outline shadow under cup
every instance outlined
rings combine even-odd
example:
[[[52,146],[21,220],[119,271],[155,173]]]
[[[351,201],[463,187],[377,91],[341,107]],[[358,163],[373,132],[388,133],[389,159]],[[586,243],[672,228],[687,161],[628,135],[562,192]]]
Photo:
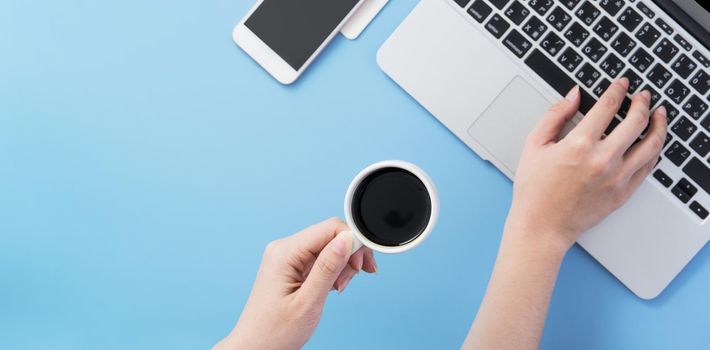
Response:
[[[360,233],[372,242],[382,246],[395,247],[405,245],[413,241],[423,233],[431,220],[432,208],[432,200],[430,194],[425,185],[416,175],[402,168],[387,167],[375,171],[364,178],[354,191],[351,209],[354,223]]]

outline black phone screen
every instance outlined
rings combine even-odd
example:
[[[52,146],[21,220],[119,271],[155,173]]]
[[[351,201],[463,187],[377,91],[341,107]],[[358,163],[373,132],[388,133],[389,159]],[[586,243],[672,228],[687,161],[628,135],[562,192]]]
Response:
[[[335,29],[357,4],[360,0],[265,0],[246,21],[245,25],[249,29],[295,70],[299,70],[308,59]]]

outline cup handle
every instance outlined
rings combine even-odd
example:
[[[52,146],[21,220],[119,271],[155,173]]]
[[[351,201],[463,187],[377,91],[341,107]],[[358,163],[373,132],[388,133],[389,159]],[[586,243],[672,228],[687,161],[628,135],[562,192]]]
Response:
[[[343,231],[342,234],[346,234],[350,236],[352,242],[350,255],[352,255],[364,245],[361,242],[352,231],[348,230],[347,231]]]

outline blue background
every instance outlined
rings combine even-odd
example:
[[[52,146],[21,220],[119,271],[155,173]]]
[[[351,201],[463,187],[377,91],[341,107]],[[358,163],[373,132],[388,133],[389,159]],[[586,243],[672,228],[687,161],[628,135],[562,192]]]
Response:
[[[204,0],[45,1],[1,0],[0,5],[0,349],[194,349],[210,347],[232,328],[248,295],[265,244],[332,215],[342,215],[342,197],[351,177],[370,162],[393,158],[413,161],[429,172],[439,187],[442,203],[441,219],[431,238],[416,250],[400,256],[379,256],[380,274],[358,277],[341,296],[331,296],[320,327],[307,347],[316,349],[402,348],[433,349],[457,348],[461,344],[479,305],[493,264],[511,194],[511,183],[467,148],[383,74],[375,63],[376,50],[417,2],[413,0],[393,0],[357,42],[337,37],[301,80],[291,87],[280,86],[231,42],[231,29],[254,3],[243,0]],[[569,252],[559,277],[543,340],[543,349],[708,349],[710,345],[710,250],[704,249],[658,299],[648,302],[637,298],[577,246]]]

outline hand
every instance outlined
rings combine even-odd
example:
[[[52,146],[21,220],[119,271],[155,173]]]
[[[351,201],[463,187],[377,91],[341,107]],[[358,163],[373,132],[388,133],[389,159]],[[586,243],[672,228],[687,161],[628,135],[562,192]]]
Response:
[[[604,132],[625,98],[629,83],[625,78],[612,84],[595,105],[572,131],[560,139],[561,130],[575,114],[580,102],[579,88],[575,87],[566,97],[551,108],[528,137],[516,175],[513,201],[493,273],[486,293],[463,349],[538,349],[550,299],[561,263],[566,252],[582,233],[594,226],[626,201],[651,171],[657,160],[665,139],[666,129],[666,112],[662,106],[653,113],[649,130],[644,139],[636,144],[635,141],[649,123],[649,93],[644,91],[635,96],[625,119],[605,138]]]
[[[657,161],[666,137],[666,112],[664,107],[657,108],[652,116],[650,128],[643,141],[633,144],[649,123],[649,112],[650,95],[646,90],[634,95],[627,117],[605,138],[604,131],[617,113],[628,89],[629,83],[625,77],[611,85],[596,104],[570,133],[558,141],[561,130],[577,111],[580,100],[579,88],[575,87],[566,97],[551,108],[527,139],[515,179],[513,200],[508,225],[521,225],[516,232],[529,232],[539,235],[544,235],[565,251],[574,243],[581,234],[596,225],[626,201],[650,173]]]
[[[377,268],[373,253],[370,249],[362,248],[350,257],[352,243],[350,234],[339,234],[348,230],[348,226],[336,217],[310,227],[292,236],[271,242],[265,250],[260,268],[249,299],[235,328],[226,338],[216,345],[214,349],[297,349],[303,346],[312,335],[319,321],[328,294],[330,290],[344,291],[350,281],[361,269],[370,273],[376,272]]]

